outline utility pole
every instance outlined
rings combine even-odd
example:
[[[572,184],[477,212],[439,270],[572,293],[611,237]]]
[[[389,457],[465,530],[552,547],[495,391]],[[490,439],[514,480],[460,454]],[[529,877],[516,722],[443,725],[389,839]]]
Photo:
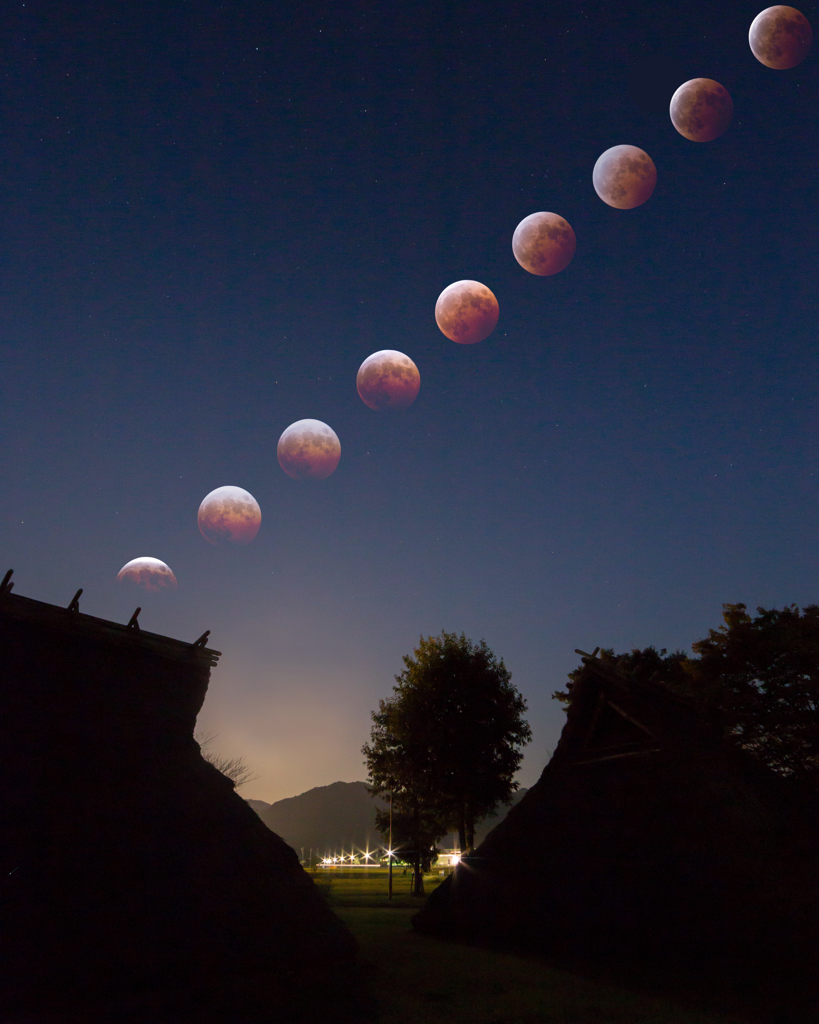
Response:
[[[392,824],[393,802],[393,792],[391,789],[390,794],[390,809],[389,832],[389,847],[388,851],[389,863],[389,899],[392,899],[393,888],[392,869],[393,871],[392,858]]]

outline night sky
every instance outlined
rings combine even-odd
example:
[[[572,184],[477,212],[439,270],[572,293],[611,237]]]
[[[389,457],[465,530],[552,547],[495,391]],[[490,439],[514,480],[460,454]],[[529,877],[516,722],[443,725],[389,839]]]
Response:
[[[688,647],[720,623],[723,602],[770,606],[817,603],[817,222],[817,48],[795,69],[771,71],[751,55],[747,30],[762,4],[391,3],[153,2],[121,4],[25,2],[4,8],[0,180],[1,549],[21,595],[65,605],[82,586],[81,611],[124,622],[140,604],[142,628],[191,641],[210,628],[210,645],[222,652],[199,723],[225,755],[242,754],[260,778],[240,792],[269,802],[336,781],[361,779],[371,714],[420,636],[451,630],[490,644],[527,700],[533,735],[519,778],[531,786],[557,742],[565,712],[550,696],[579,660],[574,648]],[[501,306],[497,330],[478,345],[454,345],[436,327],[433,307],[442,288],[465,277],[489,285]],[[616,211],[594,194],[591,169],[602,151],[624,142],[644,149],[657,165],[657,190],[642,207]],[[736,106],[732,126],[715,142],[691,143],[672,128],[667,105],[676,86],[693,77],[717,79]],[[565,216],[578,236],[573,263],[552,278],[526,274],[510,251],[515,225],[541,209]],[[421,394],[407,411],[374,413],[357,397],[355,374],[367,355],[384,348],[406,352],[421,370]],[[247,489],[262,506],[262,530],[248,547],[211,547],[197,529],[197,507],[210,490],[230,483]],[[279,434],[299,418],[322,419],[338,433],[343,454],[335,474],[321,482],[291,480],[276,461]],[[176,593],[145,594],[116,584],[121,565],[142,554],[167,561],[180,581]],[[816,5],[799,6],[818,30]]]

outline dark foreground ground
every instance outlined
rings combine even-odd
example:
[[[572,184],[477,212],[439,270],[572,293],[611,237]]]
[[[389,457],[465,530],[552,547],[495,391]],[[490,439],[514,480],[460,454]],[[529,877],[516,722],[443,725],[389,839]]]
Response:
[[[150,991],[128,999],[97,1000],[68,1010],[55,1006],[54,1014],[2,1019],[3,1024],[226,1024],[328,1024],[326,1009],[330,993],[347,990],[350,1008],[331,1024],[779,1024],[775,1017],[743,1002],[741,995],[720,1002],[688,992],[671,992],[647,978],[639,985],[600,970],[593,977],[588,970],[539,957],[507,953],[431,938],[413,931],[410,920],[424,901],[409,896],[409,877],[395,871],[393,900],[388,899],[387,872],[379,869],[318,871],[312,876],[334,910],[354,935],[360,948],[359,963],[333,972],[316,956],[294,1000],[284,1007],[276,991],[274,976],[259,972],[232,980],[229,986],[212,985],[205,976],[197,989]],[[427,894],[443,880],[436,874],[425,878]],[[809,1024],[784,1016],[780,1024]],[[354,994],[366,991],[364,1000]]]
[[[657,992],[648,980],[642,988],[625,985],[602,974],[595,978],[545,959],[493,951],[429,938],[414,932],[409,921],[422,902],[409,896],[409,879],[400,873],[394,874],[394,899],[388,901],[386,871],[325,871],[314,876],[334,909],[359,941],[365,974],[378,1001],[381,1024],[624,1024],[762,1024],[763,1018],[739,1000],[725,1000],[718,1006],[691,993]],[[427,893],[442,880],[435,874],[426,878]]]

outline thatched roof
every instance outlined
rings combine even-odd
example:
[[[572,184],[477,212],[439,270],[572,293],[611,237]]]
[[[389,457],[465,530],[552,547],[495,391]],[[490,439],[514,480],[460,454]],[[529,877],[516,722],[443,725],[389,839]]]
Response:
[[[592,960],[632,961],[680,975],[777,991],[819,974],[819,836],[811,797],[722,739],[688,703],[658,684],[629,679],[614,662],[585,656],[559,744],[538,782],[458,870],[435,892],[413,922],[418,930]]]
[[[111,1022],[161,1020],[163,1024],[279,1020],[300,1022],[370,1020],[367,997],[357,977],[354,940],[326,905],[292,849],[266,827],[234,790],[231,782],[203,759],[192,734],[218,652],[204,647],[204,637],[192,644],[16,596],[6,586],[0,594],[0,906],[0,1016],[4,1020]]]

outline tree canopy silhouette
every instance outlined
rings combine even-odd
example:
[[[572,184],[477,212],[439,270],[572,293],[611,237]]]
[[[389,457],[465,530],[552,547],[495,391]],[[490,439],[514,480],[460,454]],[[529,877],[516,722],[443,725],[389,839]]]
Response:
[[[473,847],[475,824],[509,798],[519,785],[513,779],[522,759],[521,748],[531,739],[531,730],[524,718],[526,703],[511,681],[511,674],[483,640],[476,644],[462,635],[444,632],[439,636],[421,637],[413,655],[404,657],[405,670],[397,676],[392,698],[380,701],[372,716],[371,742],[363,747],[373,793],[393,793],[394,807],[412,832],[412,821],[417,822],[417,835],[407,836],[420,850],[434,833],[436,839],[457,827],[462,852]]]
[[[723,733],[775,771],[819,788],[819,606],[811,605],[801,610],[794,604],[781,610],[757,608],[757,617],[749,615],[744,604],[723,604],[723,625],[692,645],[696,658],[679,651],[669,654],[651,647],[617,656],[612,650],[603,650],[602,656],[619,660],[621,667],[642,679],[651,678],[691,701],[705,717]],[[571,684],[581,669],[570,672],[568,688],[552,695],[567,704],[571,702]]]

